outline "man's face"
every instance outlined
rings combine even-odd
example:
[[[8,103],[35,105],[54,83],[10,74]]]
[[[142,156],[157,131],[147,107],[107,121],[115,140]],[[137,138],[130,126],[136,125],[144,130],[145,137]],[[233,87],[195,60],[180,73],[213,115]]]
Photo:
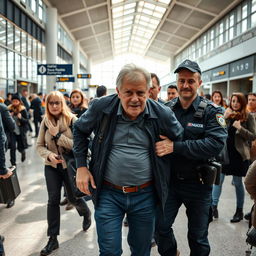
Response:
[[[253,95],[249,95],[248,98],[248,106],[253,109],[255,109],[256,107],[256,97]]]
[[[149,97],[154,100],[157,100],[158,99],[158,95],[161,89],[161,87],[159,86],[155,77],[153,77],[152,80],[152,88],[151,86],[149,93],[150,91],[150,95]]]
[[[167,91],[167,97],[168,101],[169,101],[177,97],[178,97],[178,93],[176,89],[174,88],[168,88]]]
[[[186,69],[182,69],[178,74],[177,86],[178,88],[178,93],[181,99],[186,100],[191,100],[196,97],[197,91],[197,90],[200,86],[202,82],[198,73],[194,73]]]
[[[28,95],[28,91],[22,91],[22,95],[23,97],[27,97]]]
[[[139,115],[144,111],[146,104],[146,100],[148,99],[149,95],[149,90],[147,86],[145,78],[141,75],[141,80],[137,82],[132,82],[132,83],[127,80],[126,77],[123,80],[123,84],[122,84],[120,89],[116,89],[126,116],[130,119],[132,120],[136,120]]]

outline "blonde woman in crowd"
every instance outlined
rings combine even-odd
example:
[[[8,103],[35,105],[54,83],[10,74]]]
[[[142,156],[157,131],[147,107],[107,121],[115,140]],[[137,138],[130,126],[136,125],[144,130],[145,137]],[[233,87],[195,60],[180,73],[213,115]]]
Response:
[[[78,207],[80,200],[75,198],[72,192],[71,186],[67,171],[67,165],[62,155],[69,152],[72,150],[73,144],[72,125],[77,119],[74,114],[72,114],[67,106],[63,95],[57,91],[53,91],[46,97],[46,111],[45,116],[41,124],[37,144],[37,150],[40,156],[45,159],[45,176],[48,195],[47,214],[48,227],[47,234],[49,236],[49,240],[46,246],[42,249],[41,254],[42,256],[51,254],[51,252],[59,247],[57,236],[59,235],[60,227],[60,209],[59,202],[60,204],[62,182],[64,184],[66,189],[68,200],[75,205],[80,216],[84,216],[83,225],[83,230],[85,231],[91,226],[91,214],[89,209],[85,202],[85,210]]]

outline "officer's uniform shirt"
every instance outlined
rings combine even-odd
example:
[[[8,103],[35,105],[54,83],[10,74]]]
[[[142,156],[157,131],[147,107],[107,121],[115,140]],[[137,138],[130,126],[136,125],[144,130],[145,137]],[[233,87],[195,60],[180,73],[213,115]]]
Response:
[[[196,170],[196,167],[214,156],[217,156],[222,149],[227,136],[225,121],[223,114],[223,110],[215,104],[206,100],[199,96],[198,95],[188,109],[183,109],[180,102],[179,98],[176,98],[171,101],[166,103],[167,106],[171,107],[176,117],[183,127],[184,129],[184,134],[183,141],[174,142],[174,154],[172,154],[172,169],[174,176],[180,180],[197,181],[199,180],[198,174]],[[206,102],[207,104],[202,117],[200,118],[194,116],[202,100]]]

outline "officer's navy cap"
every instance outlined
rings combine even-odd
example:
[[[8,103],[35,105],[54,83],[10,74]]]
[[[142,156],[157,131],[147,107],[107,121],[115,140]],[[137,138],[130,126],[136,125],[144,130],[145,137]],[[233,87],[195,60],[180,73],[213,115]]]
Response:
[[[187,69],[194,73],[197,72],[200,74],[201,74],[201,70],[198,64],[197,63],[192,61],[188,59],[187,59],[181,63],[176,69],[174,72],[174,73],[178,73],[179,71],[183,69]]]

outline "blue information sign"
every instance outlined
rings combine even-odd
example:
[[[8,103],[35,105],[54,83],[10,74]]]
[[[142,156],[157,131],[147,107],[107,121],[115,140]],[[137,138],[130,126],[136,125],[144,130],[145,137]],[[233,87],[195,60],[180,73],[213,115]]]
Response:
[[[75,81],[75,77],[57,77],[56,80],[56,82],[74,82]]]
[[[37,74],[40,75],[72,75],[72,64],[38,64],[37,67]]]

